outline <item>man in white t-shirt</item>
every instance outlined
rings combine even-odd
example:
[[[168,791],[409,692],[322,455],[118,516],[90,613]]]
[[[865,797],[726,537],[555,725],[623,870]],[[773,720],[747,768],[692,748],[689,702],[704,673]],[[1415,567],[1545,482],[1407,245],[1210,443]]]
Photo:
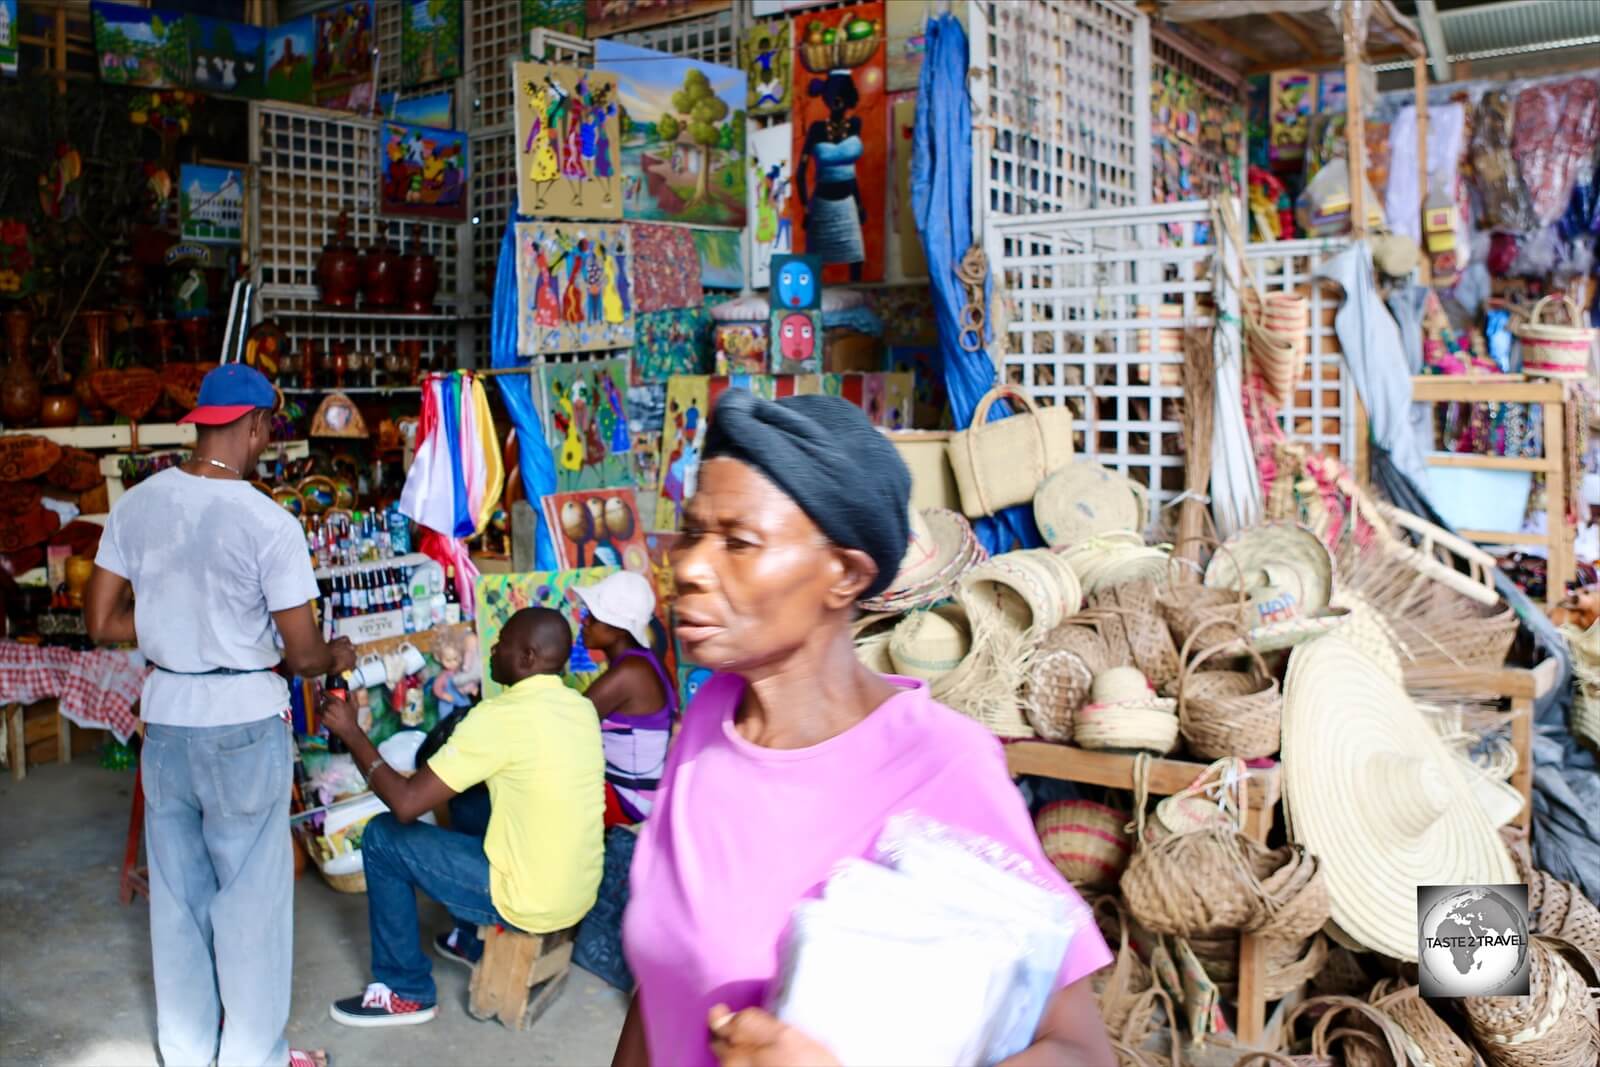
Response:
[[[228,363],[205,376],[196,409],[182,419],[200,427],[191,459],[151,477],[124,495],[110,512],[86,594],[86,624],[98,643],[135,643],[154,668],[141,694],[144,737],[140,763],[149,869],[151,932],[160,1053],[168,1066],[210,1063],[310,1067],[321,1057],[288,1048],[283,1034],[289,1011],[292,955],[293,869],[288,811],[294,757],[287,681],[274,669],[281,663],[294,675],[317,676],[352,668],[355,654],[347,638],[325,643],[311,609],[318,592],[302,532],[294,518],[246,480],[269,441],[275,392],[259,371]]]

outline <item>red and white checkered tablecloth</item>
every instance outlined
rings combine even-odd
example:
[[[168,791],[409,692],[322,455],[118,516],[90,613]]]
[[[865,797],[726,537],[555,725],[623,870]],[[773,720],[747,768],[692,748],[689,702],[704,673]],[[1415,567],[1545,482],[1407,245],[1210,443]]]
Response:
[[[63,715],[80,727],[109,730],[121,741],[126,741],[136,728],[137,720],[133,710],[141,695],[144,679],[151,670],[138,652],[104,649],[81,652],[65,648],[27,645],[0,640],[0,702],[28,704],[57,697]]]

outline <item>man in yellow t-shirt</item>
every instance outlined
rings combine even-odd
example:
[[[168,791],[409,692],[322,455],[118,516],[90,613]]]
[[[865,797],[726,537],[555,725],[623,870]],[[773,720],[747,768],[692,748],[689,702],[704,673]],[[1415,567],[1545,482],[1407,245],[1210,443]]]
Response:
[[[436,755],[409,780],[387,766],[356,723],[355,710],[345,701],[329,698],[322,711],[329,729],[344,740],[372,789],[390,810],[370,820],[361,839],[369,907],[373,979],[363,994],[334,1002],[332,1019],[350,1026],[373,1027],[427,1022],[436,1014],[436,989],[420,938],[415,888],[438,900],[460,924],[502,924],[538,934],[575,926],[595,902],[601,877],[603,852],[604,763],[598,716],[590,701],[561,683],[571,647],[571,629],[559,612],[531,607],[511,616],[491,654],[491,677],[507,689],[471,711]],[[479,838],[414,822],[421,815],[481,781],[487,784],[492,806],[485,838]]]

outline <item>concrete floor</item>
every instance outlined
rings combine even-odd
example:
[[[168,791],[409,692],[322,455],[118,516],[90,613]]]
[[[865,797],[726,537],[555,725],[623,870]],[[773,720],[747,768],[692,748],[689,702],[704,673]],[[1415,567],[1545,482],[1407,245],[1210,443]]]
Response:
[[[143,1067],[157,1063],[146,903],[138,898],[126,908],[117,903],[118,877],[128,818],[133,773],[108,771],[83,758],[74,764],[30,767],[24,782],[0,777],[0,1064],[101,1065]],[[365,896],[336,894],[311,870],[295,882],[295,971],[288,1037],[294,1047],[326,1049],[334,1067],[365,1065],[609,1064],[626,1008],[626,998],[589,973],[574,967],[564,992],[533,1029],[517,1035],[494,1022],[480,1023],[466,1014],[467,970],[435,961],[441,1013],[431,1024],[383,1030],[345,1028],[328,1018],[329,1001],[360,992],[369,979]],[[425,930],[448,928],[443,911],[428,900],[423,910]]]

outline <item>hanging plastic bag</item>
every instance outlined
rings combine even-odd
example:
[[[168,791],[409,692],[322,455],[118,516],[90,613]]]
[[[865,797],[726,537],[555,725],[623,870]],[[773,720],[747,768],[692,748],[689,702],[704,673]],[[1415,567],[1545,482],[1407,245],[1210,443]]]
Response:
[[[1296,216],[1302,230],[1309,236],[1325,236],[1350,232],[1351,226],[1351,207],[1348,162],[1341,158],[1330,161],[1302,191],[1296,202]],[[1364,191],[1369,226],[1383,224],[1382,209],[1371,186],[1367,184]]]
[[[1516,98],[1513,153],[1532,203],[1535,218],[1541,227],[1553,223],[1564,211],[1580,168],[1588,164],[1600,132],[1600,83],[1587,75],[1562,81],[1531,86],[1522,90]]]

